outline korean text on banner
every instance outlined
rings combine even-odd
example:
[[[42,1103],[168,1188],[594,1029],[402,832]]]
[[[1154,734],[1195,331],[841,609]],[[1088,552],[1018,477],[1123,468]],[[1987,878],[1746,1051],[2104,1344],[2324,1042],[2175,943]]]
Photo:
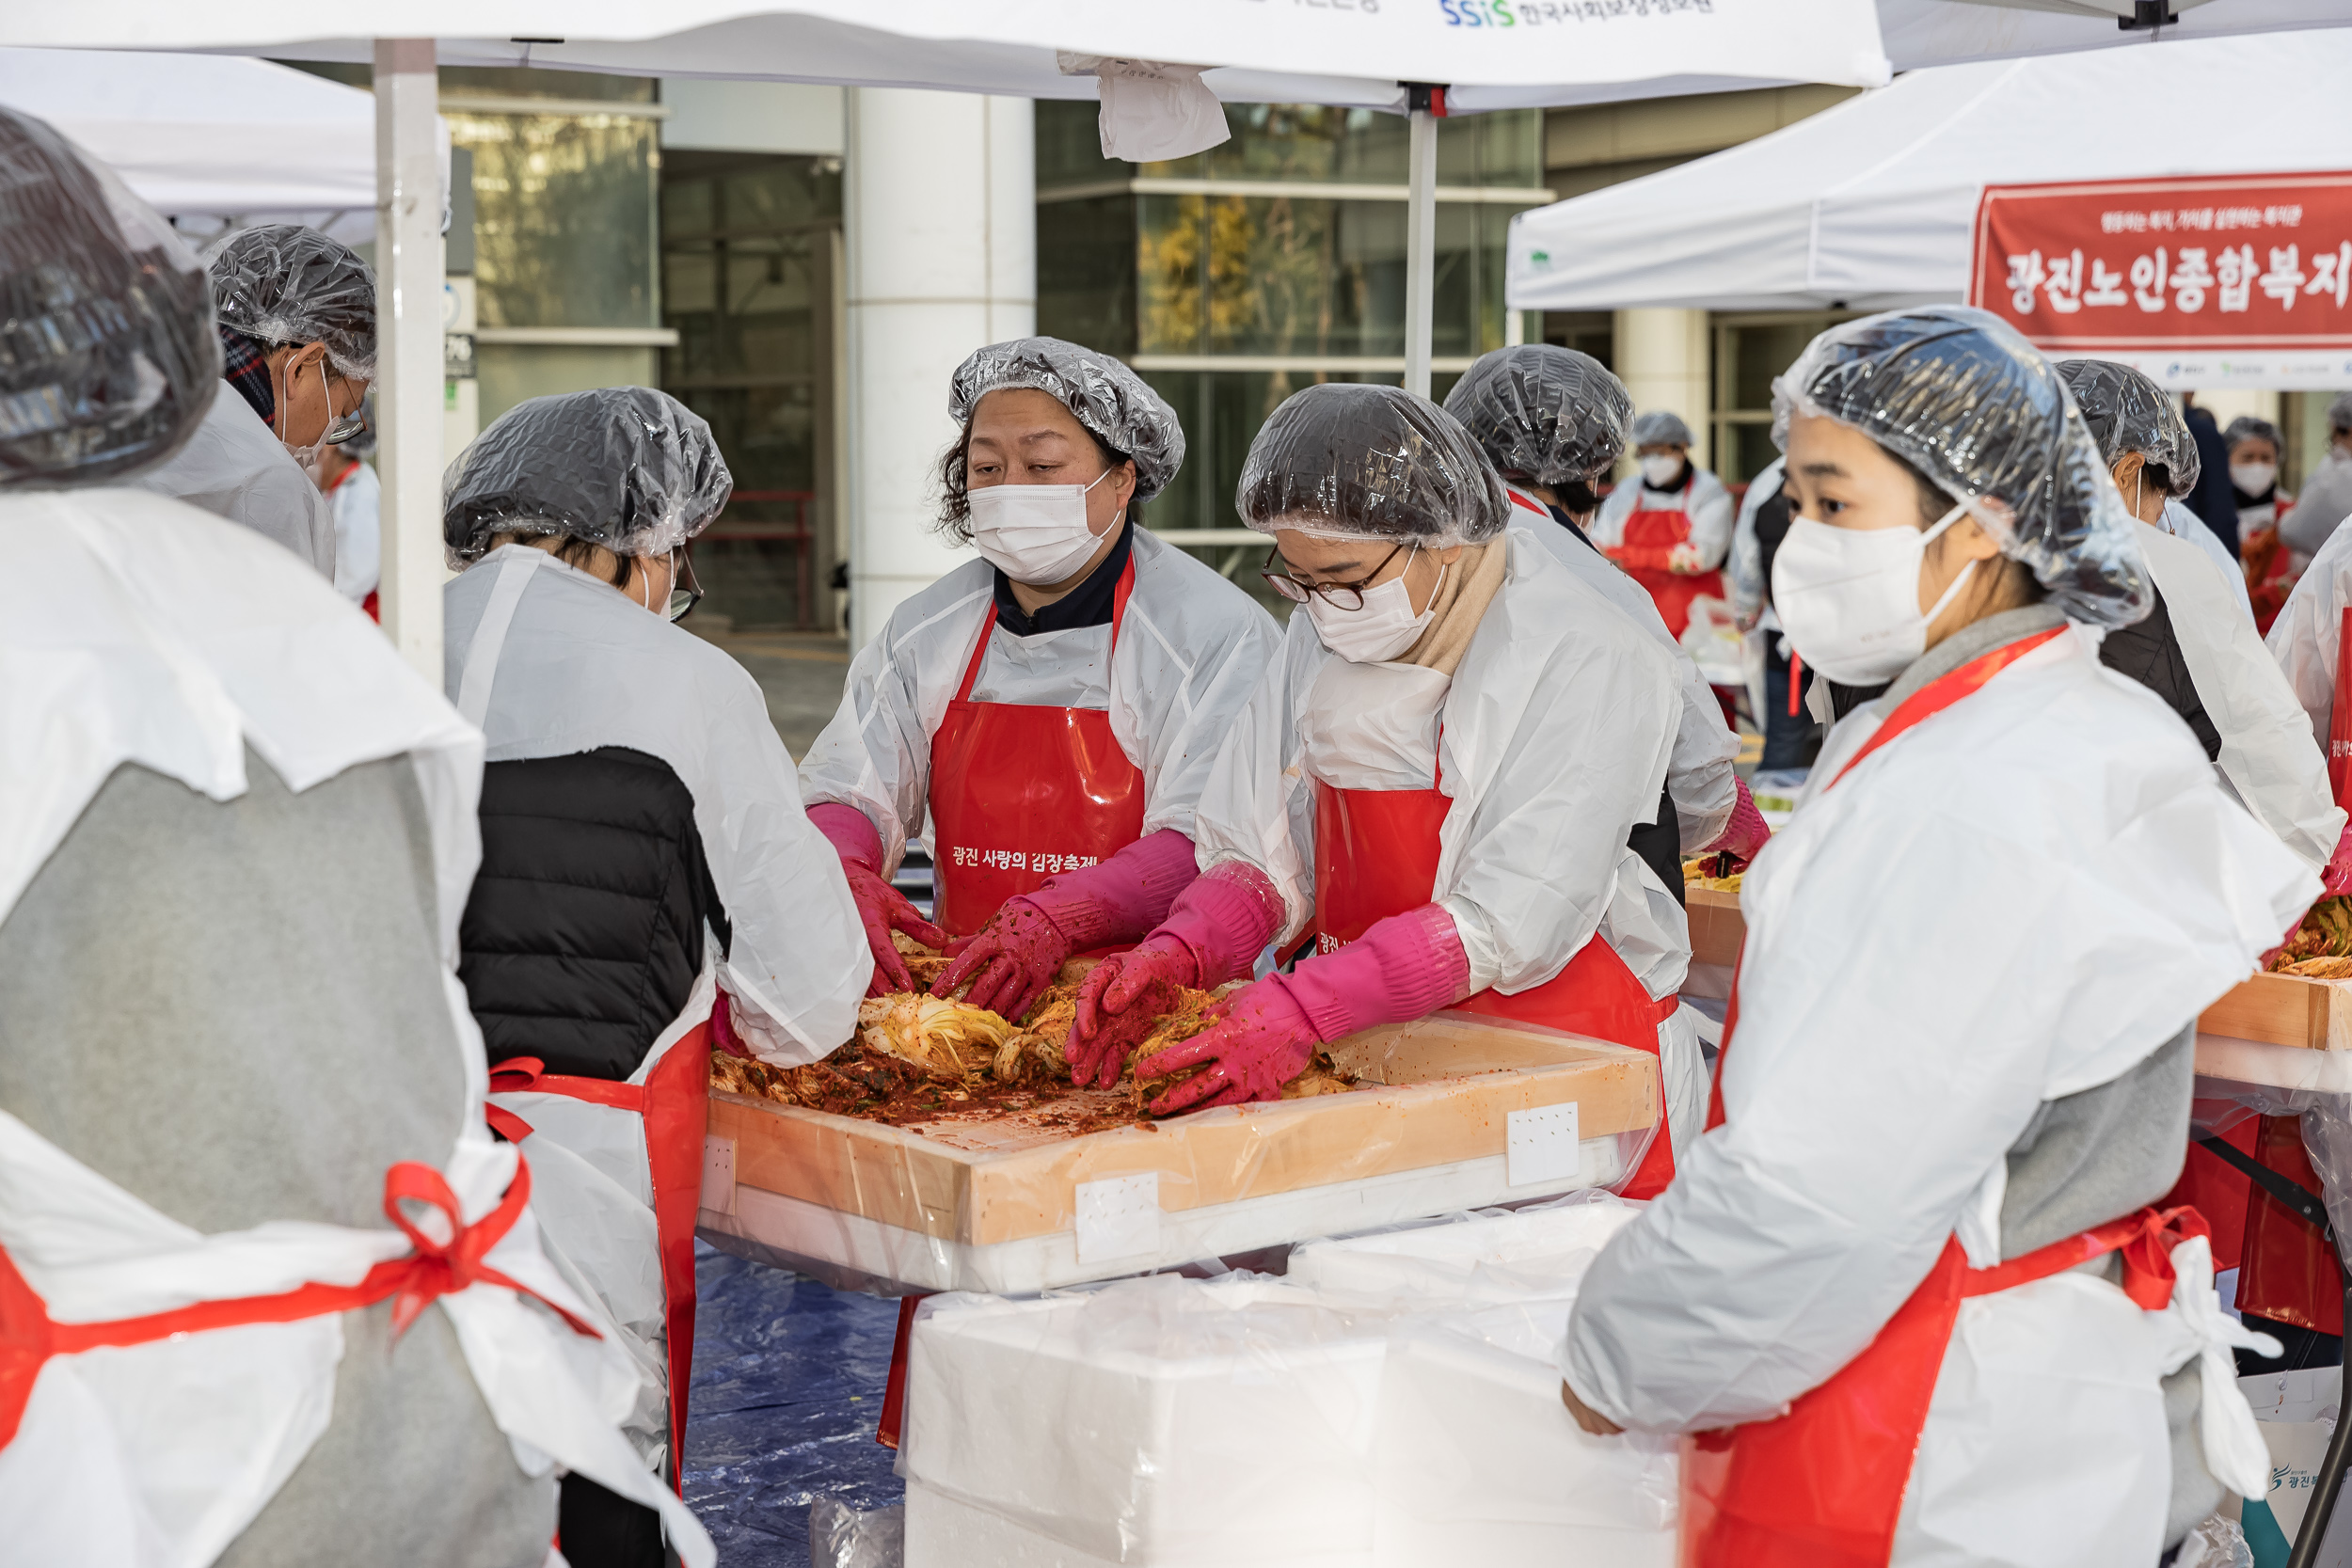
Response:
[[[1969,301],[2006,319],[2037,345],[2053,353],[2090,356],[2187,350],[2352,349],[2352,172],[2163,179],[1985,187],[1977,214]]]

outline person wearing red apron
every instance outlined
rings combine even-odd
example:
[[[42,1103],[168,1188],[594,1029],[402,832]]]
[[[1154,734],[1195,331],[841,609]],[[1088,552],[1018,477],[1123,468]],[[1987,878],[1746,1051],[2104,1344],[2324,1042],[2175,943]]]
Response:
[[[1147,932],[1197,874],[1192,813],[1216,749],[1276,645],[1273,621],[1232,582],[1136,526],[1140,504],[1168,485],[1184,460],[1184,433],[1171,408],[1119,359],[1057,339],[1027,338],[979,349],[954,374],[948,406],[961,432],[943,463],[944,529],[979,555],[895,608],[854,658],[839,709],[802,763],[800,778],[811,818],[839,853],[870,949],[874,993],[914,989],[892,936],[900,931],[957,958],[932,989],[1018,1020],[1073,955],[1123,947]],[[911,838],[928,839],[937,902],[928,920],[890,883]]]
[[[1844,685],[1892,684],[1831,735],[1798,813],[1755,861],[1741,890],[1747,930],[1708,1130],[1662,1196],[1609,1243],[1585,1278],[1561,1349],[1564,1402],[1585,1431],[1684,1433],[1679,1560],[1689,1568],[1867,1568],[1925,1563],[2150,1564],[2223,1499],[2267,1487],[2267,1455],[2235,1384],[2231,1347],[2269,1344],[2219,1311],[2202,1216],[2152,1208],[2177,1177],[2194,1070],[2195,1022],[2317,890],[2312,873],[2224,793],[2186,727],[2099,661],[2091,628],[2131,623],[2150,603],[2133,523],[2047,361],[1991,315],[1947,306],[1874,317],[1823,333],[1777,385],[1794,517],[1775,560],[1772,600],[1804,661]]]
[[[1656,810],[1679,714],[1677,672],[1670,650],[1566,569],[1522,526],[1480,449],[1450,413],[1392,388],[1330,385],[1308,388],[1279,407],[1254,441],[1241,482],[1241,515],[1277,543],[1265,578],[1296,604],[1281,655],[1222,752],[1200,810],[1202,849],[1214,867],[1178,905],[1141,946],[1097,968],[1082,991],[1072,1053],[1120,1061],[1158,1007],[1160,987],[1219,979],[1271,940],[1286,955],[1311,934],[1314,953],[1230,996],[1210,1030],[1136,1067],[1139,1076],[1184,1075],[1154,1110],[1275,1098],[1322,1044],[1373,1024],[1413,1019],[1449,1006],[1563,1028],[1661,1054],[1666,1104],[1694,1129],[1699,1091],[1696,1038],[1670,1021],[1688,948],[1680,907],[1628,843],[1629,829]],[[1673,1174],[1673,1145],[1662,1125],[1638,1167],[1620,1176],[1647,1196]]]
[[[1721,569],[1730,547],[1735,511],[1731,495],[1715,475],[1690,462],[1691,432],[1682,420],[1669,411],[1654,410],[1634,420],[1631,430],[1639,469],[1638,480],[1620,483],[1601,503],[1591,531],[1594,543],[1649,593],[1670,633],[1678,641],[1690,622],[1692,603],[1704,594],[1722,601],[1727,597]]]
[[[850,1037],[869,966],[839,862],[809,823],[757,685],[726,653],[670,624],[693,605],[681,550],[724,506],[732,483],[707,424],[664,393],[622,387],[529,401],[501,417],[459,458],[445,492],[445,538],[455,557],[476,562],[444,590],[447,693],[488,742],[480,799],[481,862],[458,932],[459,972],[491,1061],[491,1127],[520,1147],[536,1178],[533,1207],[548,1243],[595,1290],[641,1380],[627,1429],[644,1466],[675,1490],[681,1467],[695,1306],[693,1250],[712,1048],[790,1066],[816,1060]],[[558,1525],[573,1568],[657,1568],[665,1548],[659,1512],[584,1476],[565,1479]]]
[[[1586,531],[1602,501],[1592,486],[1611,471],[1626,448],[1633,403],[1620,381],[1590,356],[1554,344],[1527,344],[1492,351],[1473,363],[1450,391],[1444,404],[1479,443],[1505,483],[1521,522],[1579,577],[1659,638],[1681,661],[1682,705],[1664,800],[1657,823],[1636,834],[1636,847],[1672,887],[1681,882],[1680,857],[1720,851],[1746,861],[1770,834],[1735,767],[1740,746],[1704,674],[1683,652],[1645,589],[1600,554]]]

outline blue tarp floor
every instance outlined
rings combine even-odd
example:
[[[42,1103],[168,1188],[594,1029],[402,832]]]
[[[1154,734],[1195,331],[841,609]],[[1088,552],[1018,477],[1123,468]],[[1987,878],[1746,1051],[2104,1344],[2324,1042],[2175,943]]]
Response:
[[[746,1262],[696,1243],[699,1295],[686,1449],[685,1497],[714,1538],[724,1568],[804,1568],[808,1563],[808,1510],[818,1497],[830,1497],[862,1511],[902,1502],[903,1485],[893,1473],[894,1453],[874,1441],[898,1313],[896,1301],[834,1291],[806,1277]]]

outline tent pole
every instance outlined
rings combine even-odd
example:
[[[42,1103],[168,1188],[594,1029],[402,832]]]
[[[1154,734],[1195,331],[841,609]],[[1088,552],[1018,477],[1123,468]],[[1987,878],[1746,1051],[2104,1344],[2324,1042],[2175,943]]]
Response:
[[[1406,354],[1405,390],[1426,399],[1430,394],[1433,316],[1435,203],[1437,166],[1438,119],[1427,105],[1411,109],[1409,119],[1406,298]]]
[[[435,118],[437,106],[435,40],[378,39],[374,45],[373,69],[376,118],[377,223],[376,227],[378,471],[382,488],[380,610],[383,628],[405,658],[437,690],[443,687],[440,509],[443,380],[441,306],[444,288],[441,198]]]

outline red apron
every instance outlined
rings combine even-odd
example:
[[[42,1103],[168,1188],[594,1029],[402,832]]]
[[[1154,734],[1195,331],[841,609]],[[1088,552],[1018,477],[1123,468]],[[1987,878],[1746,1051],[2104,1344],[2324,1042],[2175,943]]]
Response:
[[[2170,1244],[2208,1231],[2194,1210],[2150,1210],[2115,1220],[1994,1268],[1971,1270],[1956,1238],[1949,1239],[1925,1279],[1853,1361],[1793,1402],[1784,1417],[1687,1436],[1683,1442],[1680,1568],[1883,1568],[1890,1560],[1897,1523],[1961,1300],[2024,1285],[2119,1249],[2124,1253],[2124,1290],[2143,1309],[2160,1310],[2171,1298]],[[2057,628],[1990,652],[1932,682],[1902,702],[1829,784],[1904,731],[1979,689],[1999,671],[2059,634]],[[1723,1124],[1723,1055],[1719,1055],[1709,1127]],[[1738,1024],[1737,976],[1723,1045],[1726,1056]]]
[[[978,702],[969,699],[997,617],[992,602],[957,692],[931,741],[931,781],[929,801],[936,885],[935,921],[953,937],[975,934],[1008,898],[1034,891],[1058,872],[1099,863],[1141,837],[1145,800],[1143,774],[1122,751],[1104,709]],[[1116,586],[1110,635],[1113,651],[1136,575],[1132,554]]]
[[[2344,1275],[2324,1234],[2239,1174],[2191,1143],[2183,1186],[2197,1173],[2244,1214],[2235,1305],[2240,1311],[2332,1336],[2344,1334]],[[2352,795],[2352,609],[2346,609],[2340,621],[2338,667],[2327,759],[2331,795],[2341,808]],[[2260,1117],[2250,1150],[2256,1161],[2316,1195],[2323,1188],[2303,1147],[2298,1117]]]
[[[1343,790],[1316,779],[1314,876],[1318,952],[1329,953],[1359,938],[1375,921],[1432,902],[1440,854],[1439,832],[1453,800],[1438,789]],[[1679,1006],[1677,996],[1655,1002],[1610,946],[1596,934],[1549,982],[1512,996],[1484,989],[1458,1005],[1461,1009],[1572,1032],[1659,1054],[1658,1025]],[[1664,1107],[1661,1063],[1660,1121],[1647,1153],[1623,1192],[1627,1197],[1646,1198],[1664,1189],[1675,1170]]]
[[[1627,564],[1625,570],[1650,594],[1669,631],[1678,641],[1689,624],[1690,604],[1702,594],[1724,598],[1724,591],[1721,569],[1693,574],[1676,573],[1662,566]],[[1627,519],[1622,535],[1623,550],[1665,552],[1691,540],[1690,514],[1682,510],[1635,510]],[[1686,507],[1692,498],[1695,477],[1681,491]]]
[[[672,1487],[678,1487],[690,1381],[696,1297],[693,1243],[702,1178],[708,1094],[710,1022],[705,1019],[672,1044],[641,1084],[543,1072],[539,1058],[510,1058],[490,1068],[492,1093],[531,1092],[561,1095],[640,1117],[652,1194],[663,1295],[671,1430],[669,1451]],[[527,1120],[502,1106],[487,1104],[486,1119],[501,1135],[519,1143],[533,1132]]]
[[[250,1324],[283,1323],[359,1309],[394,1297],[393,1328],[397,1337],[433,1299],[485,1282],[538,1299],[579,1333],[596,1338],[596,1329],[484,1261],[528,1205],[531,1184],[528,1164],[518,1159],[515,1176],[499,1204],[470,1227],[463,1223],[457,1201],[438,1169],[415,1162],[397,1162],[386,1173],[384,1212],[413,1244],[410,1255],[375,1265],[354,1286],[313,1282],[273,1295],[206,1301],[126,1320],[57,1323],[49,1318],[44,1302],[0,1248],[0,1449],[13,1441],[44,1363],[53,1356],[153,1342],[183,1335]],[[437,1242],[406,1216],[402,1202],[422,1203],[441,1211],[450,1239]]]

